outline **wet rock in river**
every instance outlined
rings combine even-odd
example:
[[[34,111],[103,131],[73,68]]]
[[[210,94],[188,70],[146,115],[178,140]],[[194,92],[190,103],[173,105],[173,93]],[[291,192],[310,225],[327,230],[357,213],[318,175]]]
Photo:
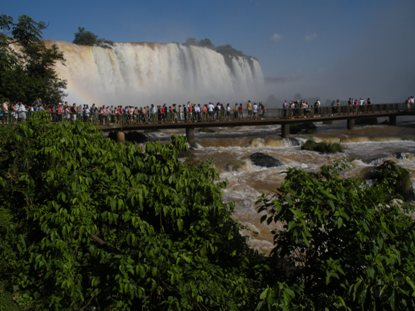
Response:
[[[273,157],[263,153],[258,152],[251,155],[250,154],[250,159],[254,165],[265,167],[277,167],[282,165],[281,161]]]
[[[130,132],[125,132],[124,135],[125,140],[128,141],[136,143],[144,143],[148,141],[149,140],[148,136],[143,133],[135,131],[128,131]],[[115,132],[110,132],[108,135],[108,137],[114,140],[117,140],[117,132],[113,131]]]

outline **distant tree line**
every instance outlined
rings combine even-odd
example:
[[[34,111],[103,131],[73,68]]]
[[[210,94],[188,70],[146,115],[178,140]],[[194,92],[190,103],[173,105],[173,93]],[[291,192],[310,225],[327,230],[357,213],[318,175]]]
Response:
[[[189,38],[184,42],[184,46],[185,45],[191,46],[189,45],[204,47],[212,49],[225,56],[238,57],[236,56],[242,57],[246,57],[250,58],[252,57],[245,54],[241,51],[236,49],[230,45],[228,44],[219,46],[215,46],[210,39],[207,38],[199,40],[194,38]]]
[[[184,43],[184,45],[191,46],[198,46],[208,48],[216,51],[226,57],[242,57],[253,58],[245,54],[241,51],[236,49],[228,44],[219,46],[215,46],[210,39],[207,38],[199,40],[194,38],[188,38]],[[94,45],[107,48],[113,46],[113,41],[105,39],[100,38],[92,32],[87,30],[83,27],[78,27],[78,31],[74,34],[75,36],[73,42],[75,44],[81,45],[94,46]]]

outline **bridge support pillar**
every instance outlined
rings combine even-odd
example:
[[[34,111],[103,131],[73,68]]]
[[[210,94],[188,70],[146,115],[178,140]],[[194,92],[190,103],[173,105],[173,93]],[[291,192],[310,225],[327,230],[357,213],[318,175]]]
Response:
[[[195,129],[192,127],[186,127],[186,137],[188,142],[191,147],[194,147],[196,144],[195,133]]]
[[[125,141],[125,133],[121,131],[118,131],[116,134],[116,138],[117,142],[122,143],[126,142]]]
[[[396,116],[394,115],[390,115],[389,118],[389,125],[396,126],[397,122],[396,121]]]
[[[282,123],[284,124],[281,124],[281,137],[286,138],[289,136],[290,132],[290,125],[286,123]]]
[[[353,128],[355,124],[355,119],[347,119],[347,129],[353,129]]]

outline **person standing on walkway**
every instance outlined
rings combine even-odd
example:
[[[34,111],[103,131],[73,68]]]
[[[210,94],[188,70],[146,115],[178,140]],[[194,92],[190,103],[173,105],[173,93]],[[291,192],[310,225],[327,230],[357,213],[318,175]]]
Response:
[[[251,101],[249,99],[247,105],[248,119],[251,119],[252,118],[253,110],[253,106]]]
[[[258,107],[257,103],[254,103],[252,107],[252,111],[253,119],[256,120],[258,112]]]

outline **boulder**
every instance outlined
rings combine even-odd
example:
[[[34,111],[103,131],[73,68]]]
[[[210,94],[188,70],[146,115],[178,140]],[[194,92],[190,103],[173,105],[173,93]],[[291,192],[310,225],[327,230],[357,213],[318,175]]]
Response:
[[[309,121],[308,122],[296,123],[290,125],[290,134],[307,133],[311,133],[317,129],[316,125],[313,122]]]
[[[135,131],[129,131],[131,132],[127,132],[125,136],[126,136],[126,140],[131,142],[138,143],[144,143],[148,141],[149,140],[147,136],[144,133]]]
[[[263,153],[258,152],[251,155],[250,154],[250,159],[254,165],[260,166],[263,167],[277,167],[282,165],[281,161],[273,157]]]
[[[130,131],[131,132],[126,132],[122,133],[125,135],[119,134],[123,132],[110,132],[108,135],[108,137],[114,140],[119,141],[120,141],[121,136],[124,136],[124,140],[136,143],[144,143],[148,141],[149,140],[147,136],[143,133],[142,132]]]

